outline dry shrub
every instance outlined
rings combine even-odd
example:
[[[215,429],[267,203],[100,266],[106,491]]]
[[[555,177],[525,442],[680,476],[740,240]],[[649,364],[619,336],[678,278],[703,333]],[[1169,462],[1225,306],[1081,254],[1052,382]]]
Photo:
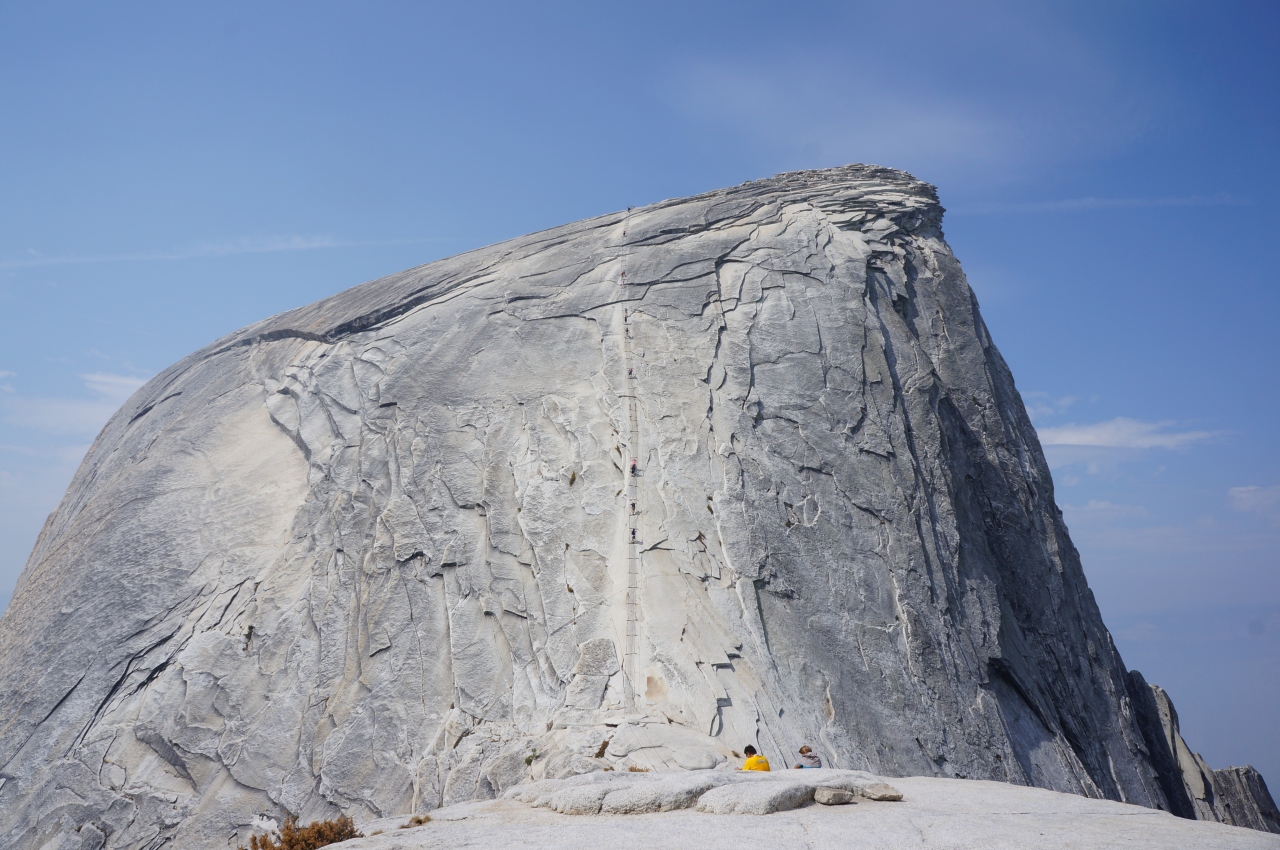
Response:
[[[335,820],[319,821],[304,827],[298,827],[294,817],[287,818],[280,832],[280,838],[278,842],[267,836],[251,836],[248,850],[313,850],[350,839],[365,837],[354,826],[352,819],[344,816]],[[238,850],[247,850],[243,846]]]
[[[423,815],[419,816],[413,816],[410,821],[400,827],[400,829],[407,829],[423,825],[430,822],[431,818],[427,815]]]
[[[630,772],[650,772],[650,769],[633,764],[626,769]]]

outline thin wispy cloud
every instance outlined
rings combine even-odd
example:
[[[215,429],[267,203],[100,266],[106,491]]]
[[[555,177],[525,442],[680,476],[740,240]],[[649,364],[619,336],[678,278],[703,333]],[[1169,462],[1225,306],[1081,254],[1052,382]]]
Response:
[[[1064,512],[1070,517],[1078,518],[1083,517],[1093,519],[1107,520],[1128,519],[1148,516],[1148,511],[1142,505],[1119,504],[1104,500],[1089,499],[1084,505],[1075,506],[1068,504],[1063,505]]]
[[[1273,525],[1280,526],[1280,486],[1244,486],[1231,488],[1229,494],[1232,506],[1235,510],[1245,513],[1251,513],[1259,515],[1266,519]]]
[[[671,65],[662,94],[677,109],[707,126],[711,138],[745,139],[801,164],[875,163],[909,170],[921,178],[951,187],[975,181],[986,187],[1058,162],[1108,155],[1143,137],[1164,102],[1146,83],[1063,28],[1052,14],[1018,24],[1004,16],[967,8],[911,33],[913,50],[950,55],[955,43],[983,39],[989,46],[985,63],[1015,62],[1020,74],[994,82],[977,67],[940,75],[903,67],[899,43],[858,37],[847,52],[764,52],[745,62],[738,53],[707,51]],[[864,11],[849,29],[876,28]]]
[[[975,215],[1009,213],[1033,213],[1084,212],[1098,210],[1137,208],[1220,206],[1242,205],[1249,202],[1225,193],[1208,196],[1196,196],[1153,198],[1121,198],[1089,197],[1048,201],[995,203],[948,208],[948,214],[970,214]]]
[[[41,460],[49,460],[64,465],[78,465],[91,446],[87,443],[81,444],[68,444],[48,446],[37,446],[10,444],[0,444],[0,457],[6,454],[14,455]]]
[[[272,237],[249,237],[219,242],[207,242],[180,248],[112,254],[47,256],[31,248],[24,257],[0,260],[0,269],[12,269],[45,266],[109,263],[170,261],[252,254],[388,245],[418,244],[428,242],[447,242],[451,239],[416,239],[345,241],[323,236],[276,236]]]
[[[142,378],[135,376],[127,376],[101,372],[80,375],[87,388],[101,397],[115,401],[121,404],[146,382],[147,378]]]
[[[79,376],[92,397],[88,398],[55,397],[35,398],[16,396],[4,400],[5,419],[10,424],[53,434],[72,434],[84,436],[94,436],[129,397],[146,382],[147,378],[106,373],[91,373]]]
[[[1034,421],[1050,416],[1061,414],[1077,402],[1080,398],[1071,395],[1054,398],[1047,393],[1039,392],[1024,393],[1024,403],[1029,416]]]
[[[843,75],[838,68],[793,61],[772,65],[701,59],[682,65],[672,74],[683,82],[672,89],[678,109],[720,125],[728,124],[771,147],[803,151],[809,158],[834,163],[858,161],[900,166],[914,162],[974,163],[992,164],[1018,155],[1021,139],[1011,116],[995,113],[970,99],[941,97],[931,92],[918,92],[911,98],[875,85],[851,89],[841,82]]]
[[[1036,429],[1043,446],[1068,446],[1128,449],[1176,449],[1215,437],[1215,432],[1170,430],[1177,424],[1170,421],[1150,422],[1120,417],[1108,421],[1090,424],[1070,424]]]

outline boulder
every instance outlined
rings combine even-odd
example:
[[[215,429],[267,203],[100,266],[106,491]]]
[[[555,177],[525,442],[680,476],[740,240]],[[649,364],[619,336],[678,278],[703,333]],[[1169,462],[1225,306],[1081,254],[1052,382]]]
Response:
[[[859,794],[866,799],[876,801],[899,801],[903,799],[903,795],[897,788],[882,782],[874,782],[860,789]]]
[[[626,787],[610,791],[601,807],[601,812],[608,814],[636,814],[667,811],[689,808],[695,805],[705,792],[727,782],[726,772],[698,771],[686,775],[668,774],[657,778],[653,781],[636,782]]]
[[[810,784],[779,779],[775,781],[739,782],[720,786],[703,793],[697,803],[697,811],[713,814],[741,814],[764,815],[796,808],[814,800],[815,790]]]
[[[817,803],[830,806],[837,805],[844,805],[854,802],[856,795],[849,791],[842,789],[823,786],[818,786],[814,791],[814,799]]]

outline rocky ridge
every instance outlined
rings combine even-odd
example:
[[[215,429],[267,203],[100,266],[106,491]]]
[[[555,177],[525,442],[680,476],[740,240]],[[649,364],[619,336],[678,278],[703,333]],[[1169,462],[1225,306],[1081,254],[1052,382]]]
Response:
[[[500,795],[520,783],[614,768],[699,769],[723,765],[750,741],[778,764],[809,742],[834,766],[883,774],[998,779],[1225,821],[1227,802],[1265,825],[1270,798],[1256,773],[1212,774],[1199,797],[1152,689],[1126,670],[1101,620],[1063,522],[1036,435],[943,233],[934,188],[888,168],[852,167],[792,174],[567,225],[400,273],[248,327],[169,367],[135,395],[104,429],[43,532],[0,626],[0,832],[12,847],[211,848],[245,840],[266,815],[386,817]]]

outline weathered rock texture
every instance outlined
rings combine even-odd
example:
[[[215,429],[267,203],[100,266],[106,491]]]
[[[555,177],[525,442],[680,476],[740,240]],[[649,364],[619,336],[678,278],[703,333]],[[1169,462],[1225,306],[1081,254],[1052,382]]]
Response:
[[[691,808],[714,814],[768,814],[789,810],[814,801],[819,790],[849,795],[838,802],[849,802],[856,796],[878,801],[899,801],[903,795],[895,788],[864,771],[810,770],[765,772],[725,770],[680,773],[620,772],[597,771],[560,779],[547,779],[510,788],[505,798],[571,815],[622,814],[645,814]]]
[[[1166,792],[1132,708],[1126,671],[1103,624],[1062,521],[1036,435],[943,233],[935,189],[898,171],[854,166],[793,174],[557,228],[401,273],[249,327],[191,356],[153,379],[108,423],[43,532],[0,627],[0,842],[12,847],[214,848],[245,839],[261,815],[381,817],[497,794],[522,781],[616,767],[711,768],[751,741],[780,766],[807,742],[832,766],[901,775],[989,778],[1167,808]]]

